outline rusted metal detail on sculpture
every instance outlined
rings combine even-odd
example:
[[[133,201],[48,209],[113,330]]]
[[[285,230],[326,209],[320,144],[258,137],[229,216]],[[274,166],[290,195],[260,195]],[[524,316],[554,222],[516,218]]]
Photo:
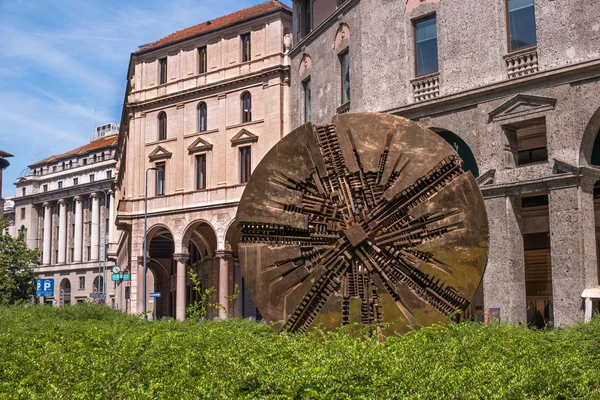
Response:
[[[451,146],[431,131],[407,119],[385,114],[351,113],[334,117],[332,124],[317,126],[306,124],[287,135],[265,156],[255,170],[244,192],[236,217],[241,231],[239,254],[245,282],[258,308],[267,321],[279,322],[275,328],[304,333],[315,325],[331,328],[355,322],[365,324],[391,322],[387,332],[404,332],[411,328],[446,321],[454,311],[466,309],[480,283],[486,263],[488,228],[483,199],[473,176],[461,169],[461,161]]]

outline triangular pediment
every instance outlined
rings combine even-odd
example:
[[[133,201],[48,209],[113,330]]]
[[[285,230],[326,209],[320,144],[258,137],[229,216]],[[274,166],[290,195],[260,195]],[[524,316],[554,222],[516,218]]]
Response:
[[[553,159],[554,161],[553,170],[553,174],[566,174],[579,175],[579,167],[573,165],[563,161],[555,159]]]
[[[171,158],[172,154],[172,153],[165,149],[161,146],[157,146],[148,156],[149,160],[152,161]]]
[[[490,169],[476,178],[476,182],[477,182],[479,186],[494,184],[495,178],[495,174],[496,170],[494,169]]]
[[[489,122],[509,119],[523,117],[533,114],[546,111],[553,110],[556,103],[556,99],[547,97],[519,94],[508,100],[497,107],[489,113]]]
[[[199,137],[187,148],[189,153],[191,154],[199,152],[211,151],[213,147],[213,145],[200,137]]]
[[[241,129],[231,140],[232,146],[235,146],[243,144],[257,142],[258,140],[258,136],[245,129]]]

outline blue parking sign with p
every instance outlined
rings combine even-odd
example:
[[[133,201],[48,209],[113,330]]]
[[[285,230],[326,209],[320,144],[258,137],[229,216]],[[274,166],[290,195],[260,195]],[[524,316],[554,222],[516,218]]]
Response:
[[[40,278],[36,280],[36,297],[54,297],[54,278]]]

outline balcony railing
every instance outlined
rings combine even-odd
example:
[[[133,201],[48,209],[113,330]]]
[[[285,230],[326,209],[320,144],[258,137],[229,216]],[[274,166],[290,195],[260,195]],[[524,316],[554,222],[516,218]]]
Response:
[[[508,78],[515,78],[538,72],[538,61],[537,48],[534,47],[506,55],[504,58],[506,62]]]
[[[439,73],[435,73],[437,74],[432,74],[422,77],[411,80],[413,91],[413,98],[415,102],[426,101],[438,97],[440,92],[439,77]]]

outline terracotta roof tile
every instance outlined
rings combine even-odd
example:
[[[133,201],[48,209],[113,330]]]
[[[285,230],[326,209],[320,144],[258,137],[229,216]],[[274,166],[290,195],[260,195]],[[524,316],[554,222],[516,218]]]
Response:
[[[118,139],[118,135],[113,135],[101,139],[95,140],[87,144],[62,154],[56,155],[51,156],[42,160],[36,162],[30,165],[30,167],[38,165],[56,161],[77,155],[85,154],[95,150],[99,150],[103,148],[112,147],[116,146]]]
[[[269,0],[269,1],[244,9],[235,12],[231,14],[219,17],[173,33],[155,42],[141,46],[137,53],[143,52],[184,39],[188,38],[210,31],[263,14],[280,9],[291,11],[289,7],[277,0]]]

